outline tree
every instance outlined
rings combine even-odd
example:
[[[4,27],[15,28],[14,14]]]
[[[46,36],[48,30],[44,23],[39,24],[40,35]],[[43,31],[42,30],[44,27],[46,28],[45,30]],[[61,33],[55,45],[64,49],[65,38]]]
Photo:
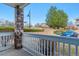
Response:
[[[68,18],[67,14],[62,10],[60,10],[55,7],[51,6],[51,7],[48,12],[46,20],[47,25],[53,28],[55,28],[59,29],[60,27],[63,28],[67,26],[67,22]]]

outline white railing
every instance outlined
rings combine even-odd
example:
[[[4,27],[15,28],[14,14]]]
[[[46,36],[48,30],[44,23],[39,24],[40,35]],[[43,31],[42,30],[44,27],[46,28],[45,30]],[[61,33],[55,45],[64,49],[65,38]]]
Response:
[[[10,48],[10,46],[11,48],[13,44],[14,34],[10,32],[5,32],[3,33],[4,32],[0,33],[0,52],[1,52]]]
[[[37,34],[33,34],[29,33],[31,34],[27,33],[24,33],[23,38],[23,44],[24,50],[26,50],[33,55],[40,55],[53,56],[53,55],[56,56],[64,56],[68,55],[66,56],[77,55],[75,56],[79,55],[79,47],[78,49],[79,43],[79,38],[73,37],[69,37],[57,36],[43,35]]]

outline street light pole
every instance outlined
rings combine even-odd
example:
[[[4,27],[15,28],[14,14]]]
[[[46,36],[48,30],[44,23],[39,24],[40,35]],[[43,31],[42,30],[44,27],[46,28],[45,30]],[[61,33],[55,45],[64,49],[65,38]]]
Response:
[[[27,16],[29,17],[29,28],[31,28],[31,11],[29,9],[29,12]]]

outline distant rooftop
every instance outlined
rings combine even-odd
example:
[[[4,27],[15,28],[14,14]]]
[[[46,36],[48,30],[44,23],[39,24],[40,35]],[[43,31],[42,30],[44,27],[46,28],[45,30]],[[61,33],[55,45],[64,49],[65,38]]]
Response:
[[[79,19],[76,19],[76,21],[79,21]]]

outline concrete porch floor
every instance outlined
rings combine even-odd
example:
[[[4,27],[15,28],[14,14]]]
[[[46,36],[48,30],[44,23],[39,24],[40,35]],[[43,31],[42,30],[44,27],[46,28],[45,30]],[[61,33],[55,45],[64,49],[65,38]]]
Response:
[[[31,54],[26,51],[22,49],[18,49],[10,48],[4,51],[0,52],[0,56],[33,56]]]

